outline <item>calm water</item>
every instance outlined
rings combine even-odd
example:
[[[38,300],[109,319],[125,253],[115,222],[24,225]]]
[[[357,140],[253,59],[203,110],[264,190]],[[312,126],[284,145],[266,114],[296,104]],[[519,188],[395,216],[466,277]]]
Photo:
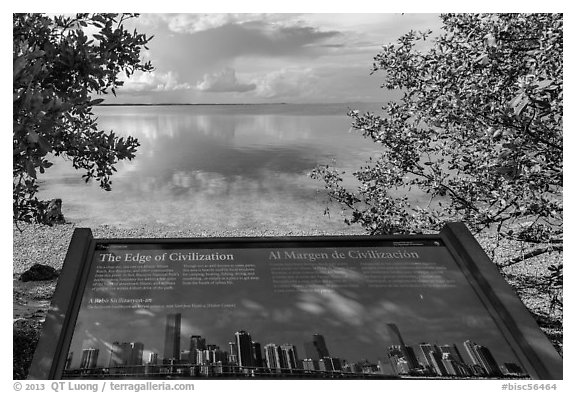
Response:
[[[69,162],[59,159],[42,178],[40,198],[61,197],[64,201],[64,215],[72,222],[95,224],[136,225],[144,223],[189,224],[210,229],[224,228],[228,229],[331,230],[345,229],[337,206],[333,206],[330,218],[323,214],[327,199],[321,183],[310,179],[307,174],[318,164],[333,164],[350,172],[360,166],[369,156],[377,151],[377,146],[357,133],[349,131],[351,121],[346,115],[348,105],[256,105],[220,106],[201,106],[99,107],[96,112],[102,129],[137,137],[141,144],[135,160],[118,164],[110,192],[102,191],[96,183],[84,183],[80,177],[82,173],[74,170]],[[375,111],[377,106],[363,107]]]

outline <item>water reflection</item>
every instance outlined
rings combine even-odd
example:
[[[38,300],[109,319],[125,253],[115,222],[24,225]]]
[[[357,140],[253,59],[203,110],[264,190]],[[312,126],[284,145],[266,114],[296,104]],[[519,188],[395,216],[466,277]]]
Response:
[[[99,223],[126,223],[147,222],[180,223],[192,221],[204,225],[252,226],[257,228],[276,224],[305,226],[342,226],[339,218],[328,224],[322,213],[326,201],[317,194],[322,185],[308,178],[307,173],[318,164],[336,160],[340,168],[356,168],[373,152],[374,144],[348,132],[349,123],[344,106],[337,116],[335,107],[316,115],[314,106],[296,113],[291,106],[264,106],[261,114],[254,106],[161,106],[157,107],[98,107],[100,128],[138,137],[141,144],[136,160],[117,165],[118,172],[113,178],[113,191],[109,193],[100,190],[96,184],[83,184],[78,173],[60,161],[43,177],[42,198],[61,197],[65,200],[65,216],[74,221],[89,221]]]

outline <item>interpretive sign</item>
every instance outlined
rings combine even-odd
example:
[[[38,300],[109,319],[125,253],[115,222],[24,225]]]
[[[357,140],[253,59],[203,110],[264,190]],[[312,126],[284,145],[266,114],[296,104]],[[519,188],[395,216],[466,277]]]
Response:
[[[415,236],[382,236],[186,239],[93,239],[89,229],[76,229],[29,375],[33,378],[47,379],[224,378],[521,378],[562,379],[562,360],[532,318],[463,224],[449,224],[437,235]]]

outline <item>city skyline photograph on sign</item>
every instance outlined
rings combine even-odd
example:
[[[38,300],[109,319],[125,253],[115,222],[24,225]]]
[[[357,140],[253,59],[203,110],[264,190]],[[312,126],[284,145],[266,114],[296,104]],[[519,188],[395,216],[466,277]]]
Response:
[[[373,247],[238,248],[206,249],[183,246],[169,249],[150,244],[128,245],[117,244],[105,245],[95,251],[63,373],[63,378],[226,378],[517,378],[528,377],[525,368],[450,254],[439,242],[419,246]]]

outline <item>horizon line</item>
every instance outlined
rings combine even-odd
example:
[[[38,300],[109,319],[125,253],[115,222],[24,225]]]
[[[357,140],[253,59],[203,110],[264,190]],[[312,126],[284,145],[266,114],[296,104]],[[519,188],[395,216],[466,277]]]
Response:
[[[343,101],[341,102],[333,102],[329,103],[321,102],[303,102],[299,103],[289,102],[281,102],[259,103],[102,103],[94,106],[199,106],[220,105],[224,106],[245,105],[330,105],[359,103],[368,104],[379,104],[383,105],[385,104],[380,102],[364,101]]]

